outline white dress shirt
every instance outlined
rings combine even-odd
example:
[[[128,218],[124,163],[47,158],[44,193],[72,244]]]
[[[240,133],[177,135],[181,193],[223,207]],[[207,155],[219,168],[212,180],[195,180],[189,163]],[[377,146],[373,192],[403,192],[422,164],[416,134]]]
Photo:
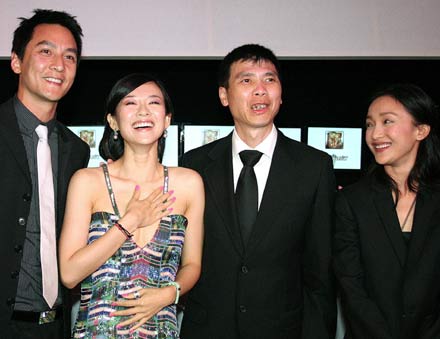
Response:
[[[244,150],[257,150],[263,154],[258,163],[254,167],[255,174],[257,179],[258,191],[258,209],[260,206],[266,184],[269,173],[274,150],[276,143],[278,134],[274,125],[272,125],[272,130],[262,142],[254,148],[247,145],[238,135],[235,129],[234,129],[232,137],[232,156],[233,166],[234,188],[234,193],[236,188],[239,177],[243,164],[240,158],[239,153]]]

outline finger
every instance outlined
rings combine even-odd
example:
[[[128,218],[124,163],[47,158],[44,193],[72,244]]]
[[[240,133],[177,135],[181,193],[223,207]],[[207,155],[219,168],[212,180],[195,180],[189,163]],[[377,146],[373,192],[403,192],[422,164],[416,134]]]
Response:
[[[171,206],[176,200],[176,197],[172,197],[168,199],[167,200],[162,202],[162,208],[167,208]]]
[[[142,289],[138,289],[131,293],[122,294],[122,297],[125,299],[131,300],[136,299],[140,299],[143,295],[144,293]]]
[[[136,310],[134,310],[134,307],[130,307],[123,310],[115,311],[110,313],[110,316],[115,317],[128,316],[132,315],[137,314]]]
[[[129,307],[133,307],[139,305],[140,303],[138,300],[143,296],[144,292],[141,288],[140,290],[137,290],[132,293],[122,294],[122,297],[126,300],[119,300],[112,303],[112,305],[118,306]]]
[[[159,201],[161,201],[165,203],[168,199],[169,201],[171,197],[174,193],[174,190],[171,190],[167,192],[162,194],[162,196],[161,196]]]
[[[135,200],[139,200],[140,194],[140,186],[138,185],[136,185],[132,196],[130,201]]]
[[[146,313],[139,313],[122,322],[118,323],[118,327],[123,327],[134,323],[145,317],[146,317]],[[147,316],[147,320],[149,319]]]
[[[112,306],[121,307],[132,308],[138,306],[139,306],[139,302],[138,302],[135,300],[120,300],[112,303]]]
[[[175,197],[171,197],[173,198],[166,200],[168,201],[163,201],[157,202],[153,209],[153,212],[157,214],[158,216],[162,215],[175,201],[176,199]]]
[[[139,328],[140,327],[149,320],[152,316],[146,316],[142,318],[130,329],[130,332],[132,332]]]
[[[130,307],[121,305],[118,306],[121,306],[126,307],[125,309],[116,311],[111,313],[111,316],[128,316],[137,314],[144,310],[138,305]]]
[[[161,219],[171,214],[173,210],[173,208],[167,208],[165,209],[160,211],[158,215],[158,219]]]
[[[152,202],[160,201],[160,198],[163,194],[163,187],[158,187],[150,193],[146,199]]]

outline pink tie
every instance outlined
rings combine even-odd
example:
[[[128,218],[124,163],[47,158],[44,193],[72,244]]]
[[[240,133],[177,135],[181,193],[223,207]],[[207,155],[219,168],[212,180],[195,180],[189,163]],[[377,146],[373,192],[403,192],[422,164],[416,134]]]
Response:
[[[54,211],[55,207],[54,202],[54,190],[50,148],[48,142],[48,132],[47,127],[43,125],[40,125],[35,129],[39,139],[37,150],[38,184],[39,196],[40,218],[40,250],[43,288],[43,296],[50,308],[54,305],[58,294],[58,274],[56,250],[56,237],[55,216]]]

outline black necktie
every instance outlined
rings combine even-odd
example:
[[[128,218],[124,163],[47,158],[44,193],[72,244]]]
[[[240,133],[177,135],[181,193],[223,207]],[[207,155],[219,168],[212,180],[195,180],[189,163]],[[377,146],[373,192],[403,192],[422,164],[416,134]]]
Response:
[[[243,166],[237,184],[235,196],[241,231],[243,242],[246,244],[257,216],[258,210],[258,189],[256,177],[253,166],[260,160],[262,153],[258,151],[246,150],[239,153]]]

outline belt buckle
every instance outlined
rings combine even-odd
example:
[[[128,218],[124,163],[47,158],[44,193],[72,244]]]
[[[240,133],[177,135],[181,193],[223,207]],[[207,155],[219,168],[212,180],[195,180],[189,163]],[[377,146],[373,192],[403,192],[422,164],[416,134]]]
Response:
[[[50,311],[45,311],[40,313],[39,320],[39,325],[44,324],[50,323],[54,321],[55,321],[56,314],[56,310],[48,310]]]

